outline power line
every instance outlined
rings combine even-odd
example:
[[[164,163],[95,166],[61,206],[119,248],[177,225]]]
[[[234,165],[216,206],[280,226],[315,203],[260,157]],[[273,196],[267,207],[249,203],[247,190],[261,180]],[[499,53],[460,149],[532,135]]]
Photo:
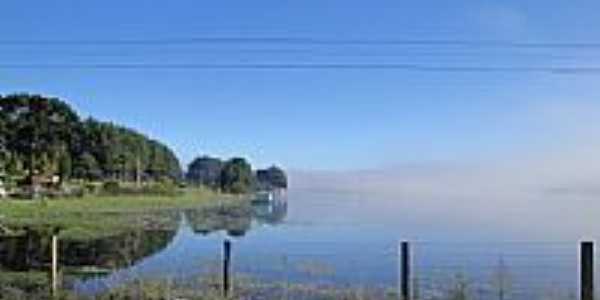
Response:
[[[507,51],[512,53],[487,53],[480,51],[371,51],[348,51],[340,49],[327,50],[311,49],[239,49],[198,49],[177,49],[173,51],[162,49],[112,49],[105,51],[74,51],[70,50],[60,51],[56,49],[49,51],[38,49],[34,52],[26,52],[13,49],[12,51],[0,48],[0,54],[5,53],[5,62],[11,65],[40,63],[49,64],[86,64],[145,63],[154,64],[158,62],[184,64],[203,64],[210,63],[231,64],[249,63],[254,64],[267,64],[271,63],[288,64],[330,64],[334,63],[347,64],[406,64],[449,65],[464,65],[471,66],[484,64],[489,61],[501,65],[512,62],[513,66],[522,63],[530,66],[541,65],[570,65],[579,66],[578,62],[583,62],[592,56],[569,54],[535,53]]]
[[[108,51],[83,51],[62,50],[28,49],[32,51],[26,51],[22,49],[0,49],[0,53],[22,56],[24,54],[43,54],[46,56],[66,56],[75,58],[82,57],[105,58],[131,57],[152,55],[169,56],[183,55],[187,56],[214,55],[240,55],[249,56],[268,55],[280,57],[290,56],[295,57],[301,57],[310,56],[311,58],[332,57],[380,58],[408,58],[423,57],[445,59],[453,59],[458,58],[463,60],[473,58],[492,57],[496,58],[527,57],[550,59],[573,60],[581,57],[581,55],[565,54],[517,52],[506,52],[502,53],[477,51],[416,51],[412,50],[406,51],[366,51],[362,50],[352,51],[348,51],[340,49],[328,49],[324,50],[318,49],[181,49],[176,49],[112,49]]]
[[[107,53],[113,55],[124,54],[145,54],[149,53],[158,54],[234,54],[296,54],[329,55],[333,56],[342,55],[379,56],[420,55],[443,56],[474,56],[495,54],[510,55],[554,55],[547,52],[533,52],[512,50],[511,52],[500,52],[480,50],[459,50],[459,49],[448,51],[444,49],[355,49],[338,49],[334,48],[330,49],[314,48],[287,48],[172,48],[166,49],[162,48],[124,49],[50,49],[30,48],[26,49],[0,48],[0,52],[12,54],[35,53],[40,52],[52,54],[94,54],[99,55]],[[558,57],[567,57],[563,55],[555,55]]]
[[[24,46],[28,45],[43,46],[57,46],[61,45],[80,46],[107,46],[114,45],[131,46],[154,45],[181,45],[204,44],[267,44],[290,45],[321,45],[358,46],[362,45],[369,46],[440,46],[475,47],[511,48],[586,49],[595,49],[600,48],[600,42],[534,42],[491,40],[431,39],[361,39],[315,38],[269,37],[192,37],[190,38],[133,39],[48,39],[26,40],[0,40],[0,46]]]
[[[85,69],[108,70],[147,70],[152,69],[163,70],[168,69],[179,70],[226,69],[253,70],[308,70],[312,69],[335,70],[399,70],[419,72],[462,73],[539,73],[562,74],[600,74],[600,67],[516,67],[472,66],[432,66],[413,64],[356,64],[352,63],[310,64],[249,64],[242,63],[226,64],[154,64],[142,63],[138,64],[126,63],[117,63],[111,64],[106,64],[0,64],[0,69]]]

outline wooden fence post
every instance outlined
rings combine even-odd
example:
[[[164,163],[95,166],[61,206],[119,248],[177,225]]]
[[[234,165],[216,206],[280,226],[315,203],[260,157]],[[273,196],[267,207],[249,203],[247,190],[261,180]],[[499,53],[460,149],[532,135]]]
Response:
[[[407,241],[402,241],[400,245],[400,300],[410,300],[411,293],[410,292],[410,281],[411,271],[410,260],[411,262],[410,255],[410,243]]]
[[[581,242],[580,248],[581,252],[580,261],[581,280],[580,284],[581,300],[594,300],[594,243],[590,241]]]
[[[231,288],[230,272],[231,266],[231,243],[229,240],[225,240],[223,246],[223,284],[222,289],[223,287],[223,296],[225,297],[229,297],[230,292]]]
[[[58,231],[54,231],[51,238],[51,287],[52,297],[56,297],[58,292],[59,286],[58,260]]]

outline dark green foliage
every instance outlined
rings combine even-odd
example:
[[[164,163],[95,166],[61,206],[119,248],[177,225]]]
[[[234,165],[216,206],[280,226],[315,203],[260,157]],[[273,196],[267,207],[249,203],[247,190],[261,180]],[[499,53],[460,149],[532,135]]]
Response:
[[[73,172],[75,177],[82,179],[86,179],[91,181],[99,180],[103,177],[103,173],[98,164],[95,157],[89,153],[85,152],[76,158]]]
[[[74,144],[74,133],[80,125],[79,117],[66,103],[54,98],[46,98],[39,96],[21,94],[0,97],[0,122],[4,128],[1,132],[6,151],[21,161],[29,172],[44,173],[57,173],[62,155],[72,153]]]
[[[132,130],[109,123],[99,122],[93,119],[89,119],[84,122],[81,147],[88,150],[81,155],[89,154],[93,156],[104,178],[111,178],[130,181],[135,180],[138,170],[144,177],[156,180],[166,177],[179,180],[182,172],[179,161],[173,152],[166,146],[157,141],[149,139],[143,135]],[[87,171],[97,171],[92,168]]]
[[[23,166],[23,162],[19,159],[18,154],[14,153],[8,153],[4,158],[5,163],[3,164],[4,170],[7,174],[11,174],[11,175],[19,177],[22,176],[22,175],[24,171]]]
[[[186,175],[186,180],[192,184],[198,185],[202,185],[213,188],[218,188],[220,183],[220,178],[224,163],[220,159],[207,156],[203,156],[195,159],[188,167],[188,171]]]
[[[220,185],[223,192],[237,194],[243,194],[252,191],[254,184],[254,178],[251,165],[243,158],[233,158],[225,163],[220,177]]]
[[[61,180],[65,180],[69,179],[72,175],[72,159],[69,153],[63,153],[60,158],[59,165],[59,173]]]
[[[197,158],[189,165],[186,177],[188,183],[195,185],[202,185],[214,189],[220,189],[224,192],[238,194],[248,193],[257,189],[262,190],[285,189],[289,186],[286,173],[280,168],[275,166],[263,170],[259,170],[253,175],[251,166],[244,158],[234,158],[224,163],[221,159],[208,156],[202,156]]]
[[[131,182],[140,179],[144,182],[169,182],[178,181],[183,175],[178,158],[169,147],[133,130],[110,123],[97,121],[93,119],[81,120],[77,113],[61,100],[36,95],[19,94],[0,97],[0,173],[7,172],[10,180],[26,182],[23,178],[32,178],[33,174],[40,175],[41,179],[56,175],[64,182],[71,178],[92,181],[100,181]],[[281,169],[274,167],[264,170],[258,171],[255,178],[250,164],[241,158],[235,158],[223,163],[221,159],[204,156],[196,159],[189,166],[186,178],[190,184],[202,185],[229,193],[241,194],[250,192],[257,187],[262,188],[287,188],[287,178]],[[152,193],[169,194],[173,192],[171,185],[143,185],[143,187],[152,186]],[[130,187],[125,188],[107,185],[107,193],[129,193]]]
[[[11,175],[33,174],[48,175],[60,174],[63,179],[73,178],[90,180],[115,179],[132,182],[139,174],[143,179],[160,180],[164,178],[179,179],[182,173],[179,161],[171,149],[159,142],[151,139],[131,129],[92,119],[81,121],[78,115],[62,100],[34,95],[20,94],[18,95],[0,96],[0,157],[2,161],[1,167]]]
[[[38,296],[45,296],[49,294],[48,288],[49,284],[47,273],[41,272],[11,272],[3,270],[0,274],[0,299],[14,300],[15,299],[38,299]]]
[[[284,171],[276,166],[273,166],[269,168],[262,170],[258,170],[256,173],[257,182],[259,189],[264,189],[268,190],[277,188],[281,188],[286,189],[288,186],[288,182],[287,177]]]
[[[121,189],[120,185],[118,181],[108,181],[103,184],[102,192],[111,195],[118,195]]]
[[[146,196],[150,195],[161,196],[176,196],[180,194],[180,190],[178,188],[173,182],[166,180],[167,181],[155,182],[150,184],[146,184],[140,188],[134,186],[128,185],[123,185],[116,181],[109,181],[104,184],[102,190],[102,194],[108,196]]]

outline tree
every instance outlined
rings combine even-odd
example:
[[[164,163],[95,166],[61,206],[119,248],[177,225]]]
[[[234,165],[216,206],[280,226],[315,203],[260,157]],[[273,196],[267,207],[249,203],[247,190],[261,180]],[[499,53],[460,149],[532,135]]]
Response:
[[[22,176],[24,172],[23,165],[22,161],[17,154],[18,153],[9,153],[8,157],[7,158],[6,166],[5,170],[8,175],[13,176]]]
[[[17,173],[22,169],[31,175],[38,174],[48,176],[58,174],[65,178],[72,176],[83,179],[102,179],[113,178],[118,175],[125,180],[133,180],[138,174],[143,177],[156,180],[165,177],[179,179],[182,173],[179,161],[174,153],[169,147],[134,130],[107,122],[102,122],[92,119],[81,121],[77,113],[61,100],[37,95],[17,94],[18,95],[0,96],[0,153],[6,153],[5,157],[0,156],[0,162],[4,162],[9,173]],[[138,173],[141,169],[145,174]]]
[[[254,179],[251,166],[244,158],[233,158],[225,163],[220,177],[220,184],[222,191],[227,193],[240,194],[248,193],[253,189]]]
[[[41,96],[24,94],[5,96],[0,99],[0,121],[6,129],[3,138],[8,149],[27,157],[25,161],[30,175],[35,173],[50,170],[57,166],[59,157],[55,155],[57,149],[70,148],[72,144],[73,129],[79,125],[79,117],[67,104],[55,98],[46,98]]]
[[[67,180],[71,177],[72,173],[72,160],[71,155],[67,153],[63,153],[60,158],[59,171],[61,181],[63,182]]]
[[[85,152],[77,159],[75,164],[74,171],[74,175],[78,178],[90,180],[97,180],[102,178],[102,171],[99,167],[97,162],[93,155],[87,152]]]
[[[282,169],[275,166],[269,168],[264,170],[257,170],[256,174],[258,186],[260,189],[264,189],[271,190],[269,189],[279,188],[286,189],[288,186],[288,182],[287,177],[285,173]]]
[[[154,180],[158,180],[164,177],[178,179],[181,175],[181,168],[179,160],[171,149],[160,142],[149,138],[133,130],[112,124],[89,119],[84,122],[84,137],[80,145],[81,152],[88,152],[94,156],[105,178],[119,178],[123,180],[133,180],[137,178],[138,171],[142,171],[141,177]]]
[[[188,169],[186,176],[187,181],[193,184],[202,185],[213,188],[219,188],[220,179],[221,171],[222,173],[224,163],[220,159],[207,156],[197,157],[192,163],[189,164]]]

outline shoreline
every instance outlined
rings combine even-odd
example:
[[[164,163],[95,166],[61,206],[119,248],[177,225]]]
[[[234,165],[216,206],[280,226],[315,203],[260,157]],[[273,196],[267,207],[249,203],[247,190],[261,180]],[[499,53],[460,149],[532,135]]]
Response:
[[[90,196],[73,199],[34,200],[0,200],[0,225],[4,230],[0,237],[8,237],[23,234],[27,230],[35,230],[49,233],[56,229],[60,229],[59,237],[77,240],[86,240],[110,236],[133,230],[152,228],[168,228],[173,226],[164,215],[174,211],[189,209],[199,209],[214,206],[232,205],[240,202],[244,198],[226,194],[222,194],[203,189],[186,189],[181,196]]]

